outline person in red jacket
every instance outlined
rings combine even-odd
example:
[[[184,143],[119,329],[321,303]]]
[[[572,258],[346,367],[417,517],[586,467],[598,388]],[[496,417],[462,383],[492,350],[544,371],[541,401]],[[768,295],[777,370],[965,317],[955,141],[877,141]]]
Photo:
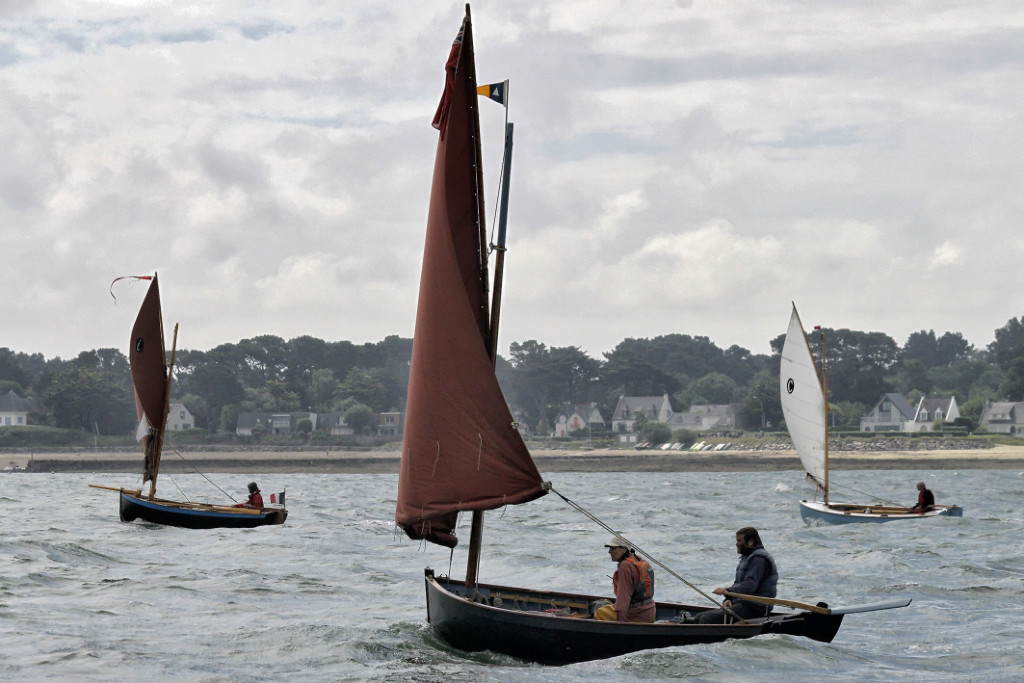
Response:
[[[650,564],[637,555],[623,538],[616,536],[606,546],[612,561],[617,562],[618,568],[613,576],[613,583],[616,599],[614,605],[606,605],[597,609],[594,614],[594,618],[600,620],[627,622],[655,622],[656,607],[653,599],[654,591],[654,571]]]
[[[236,504],[234,507],[241,507],[258,509],[262,509],[264,505],[260,490],[256,482],[251,482],[248,484],[249,496],[246,502]]]
[[[910,509],[910,513],[922,513],[930,511],[934,507],[935,503],[934,495],[930,490],[926,488],[925,482],[919,481],[916,486],[919,492],[917,504]]]

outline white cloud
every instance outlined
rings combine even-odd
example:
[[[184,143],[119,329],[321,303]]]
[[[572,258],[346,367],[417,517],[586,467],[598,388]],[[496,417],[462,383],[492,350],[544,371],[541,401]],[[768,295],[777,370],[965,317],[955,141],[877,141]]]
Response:
[[[605,351],[625,337],[683,332],[763,352],[784,327],[791,299],[821,324],[887,332],[901,342],[916,329],[958,330],[979,347],[1024,306],[1018,222],[1024,210],[1018,96],[1024,84],[1024,8],[1009,2],[949,5],[781,2],[767,8],[744,3],[594,1],[561,3],[474,1],[478,73],[485,82],[511,78],[510,119],[516,123],[504,337]],[[6,4],[0,29],[0,220],[6,235],[0,290],[15,293],[0,323],[0,346],[64,357],[95,346],[123,346],[132,303],[110,304],[105,286],[117,275],[160,271],[167,315],[181,320],[187,347],[205,348],[261,333],[372,341],[390,334],[411,336],[435,135],[428,124],[443,84],[443,67],[465,3],[300,2],[264,6],[230,1],[213,3],[118,2]],[[488,208],[493,209],[505,110],[486,102],[481,108]]]

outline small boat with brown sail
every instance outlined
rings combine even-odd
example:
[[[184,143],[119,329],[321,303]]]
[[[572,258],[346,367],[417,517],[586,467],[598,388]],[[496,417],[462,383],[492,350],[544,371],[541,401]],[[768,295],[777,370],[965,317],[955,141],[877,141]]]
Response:
[[[869,523],[916,520],[940,516],[961,517],[964,510],[956,505],[935,505],[922,512],[896,504],[874,503],[830,502],[828,403],[824,332],[821,337],[822,360],[820,376],[803,327],[794,303],[782,351],[780,365],[780,397],[787,428],[805,471],[807,479],[814,483],[822,500],[800,500],[801,518],[809,525],[828,525],[864,522]]]
[[[165,349],[158,277],[154,276],[131,276],[135,279],[151,281],[132,330],[129,360],[138,419],[137,438],[143,446],[143,484],[150,482],[148,495],[139,490],[91,484],[95,488],[119,491],[119,513],[121,521],[128,522],[139,519],[155,524],[196,529],[223,528],[246,528],[283,523],[288,515],[285,506],[254,508],[162,499],[156,497],[156,484],[159,471],[168,411],[177,333],[177,325],[169,363]]]
[[[485,511],[530,502],[554,490],[540,475],[500,389],[494,370],[504,255],[513,125],[507,124],[493,285],[488,275],[488,252],[484,220],[479,118],[476,80],[472,24],[468,7],[446,66],[446,86],[433,124],[439,129],[428,215],[410,373],[406,423],[396,505],[396,523],[408,537],[454,549],[458,543],[456,524],[460,512],[473,513],[465,580],[436,575],[429,567],[425,570],[427,620],[448,644],[465,651],[492,650],[534,662],[560,664],[611,657],[640,650],[705,643],[777,633],[831,642],[846,614],[906,606],[908,599],[847,608],[769,598],[772,604],[793,608],[767,617],[728,624],[705,625],[688,623],[685,615],[712,608],[657,601],[655,623],[624,623],[593,619],[594,610],[605,597],[489,584],[478,581]]]

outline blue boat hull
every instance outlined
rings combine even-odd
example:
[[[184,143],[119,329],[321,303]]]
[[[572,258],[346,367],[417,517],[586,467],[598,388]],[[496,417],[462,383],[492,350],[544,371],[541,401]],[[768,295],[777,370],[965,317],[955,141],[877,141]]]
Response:
[[[812,526],[857,523],[880,523],[898,521],[918,520],[940,516],[953,517],[962,517],[963,509],[958,506],[941,506],[924,513],[911,513],[905,508],[896,508],[881,506],[840,504],[825,505],[821,502],[814,502],[802,500],[800,504],[801,517],[805,523]]]
[[[124,522],[129,522],[139,519],[156,524],[194,529],[229,528],[251,528],[265,525],[282,524],[287,517],[287,511],[282,508],[265,508],[257,511],[253,510],[201,504],[193,504],[157,499],[151,500],[121,490],[120,497],[120,519]]]

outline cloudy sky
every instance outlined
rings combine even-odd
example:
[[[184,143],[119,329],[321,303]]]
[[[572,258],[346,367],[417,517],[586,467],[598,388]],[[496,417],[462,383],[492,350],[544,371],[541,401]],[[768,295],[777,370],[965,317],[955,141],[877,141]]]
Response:
[[[769,340],[785,332],[793,300],[806,324],[886,332],[902,345],[915,330],[954,331],[983,348],[1007,320],[1024,314],[1024,6],[1017,2],[721,2],[574,0],[478,0],[472,4],[480,83],[511,79],[509,116],[516,126],[501,348],[533,338],[550,346],[577,345],[596,358],[625,338],[684,333],[769,354]],[[261,334],[370,342],[412,332],[436,131],[429,126],[443,85],[443,66],[463,12],[463,2],[302,1],[78,2],[0,1],[0,348],[67,358],[101,346],[125,349],[144,284],[108,286],[116,276],[160,272],[166,324],[180,322],[179,347],[201,350]],[[484,101],[483,132],[489,210],[495,205],[504,109]]]

